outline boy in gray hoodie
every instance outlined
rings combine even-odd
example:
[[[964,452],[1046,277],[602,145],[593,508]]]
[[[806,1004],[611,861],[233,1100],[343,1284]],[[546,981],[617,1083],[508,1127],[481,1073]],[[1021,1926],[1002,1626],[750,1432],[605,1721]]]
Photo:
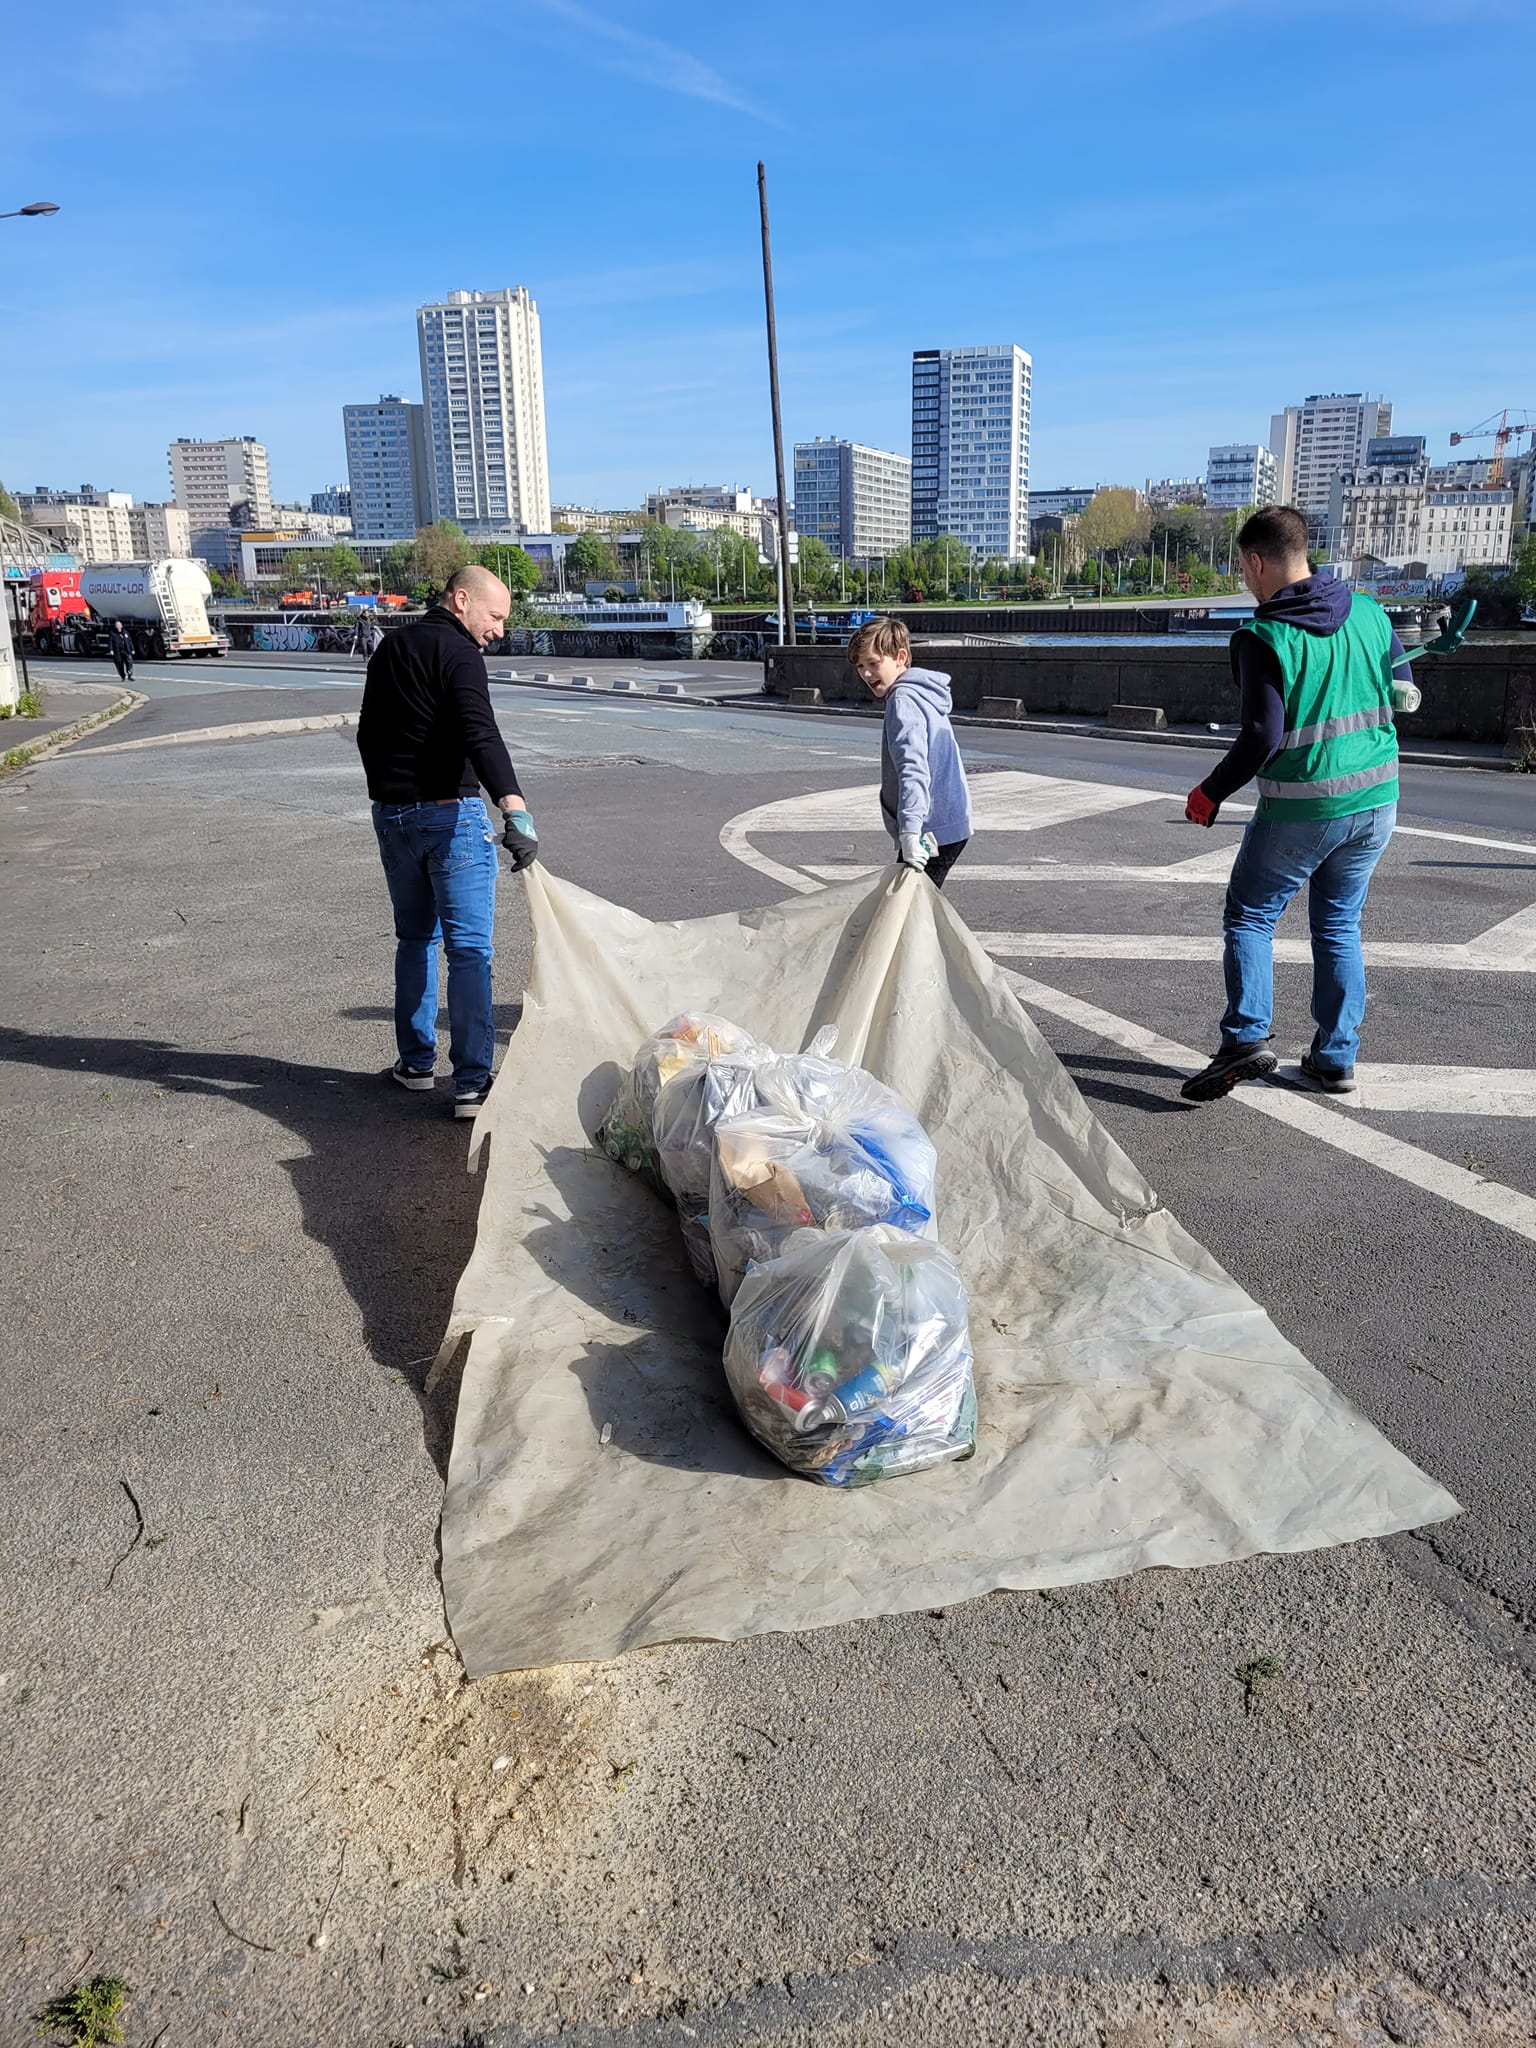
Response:
[[[948,675],[911,666],[911,645],[907,627],[897,619],[879,618],[862,626],[848,642],[848,659],[872,694],[884,703],[881,804],[887,830],[896,841],[899,863],[923,872],[940,889],[972,833],[969,789],[950,720],[952,701]]]

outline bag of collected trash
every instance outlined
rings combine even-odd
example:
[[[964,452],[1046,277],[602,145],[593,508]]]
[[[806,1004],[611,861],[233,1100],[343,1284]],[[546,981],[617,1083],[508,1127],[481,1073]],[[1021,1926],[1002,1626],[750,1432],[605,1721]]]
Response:
[[[779,1256],[749,1270],[736,1295],[725,1351],[726,1376],[749,1431],[789,1467],[830,1486],[852,1486],[968,1456],[974,1449],[976,1413],[965,1289],[955,1260],[936,1243],[888,1225],[851,1231],[794,1233]]]
[[[660,1177],[677,1204],[683,1236],[691,1266],[702,1283],[713,1288],[717,1278],[710,1238],[708,1216],[716,1125],[722,1118],[748,1109],[759,1101],[753,1079],[757,1067],[774,1057],[768,1049],[750,1042],[683,1067],[662,1085],[651,1110],[654,1143]]]
[[[931,1238],[937,1235],[934,1217],[935,1150],[918,1120],[891,1090],[862,1070],[828,1058],[836,1032],[824,1029],[806,1054],[763,1060],[752,1071],[758,1106],[719,1117],[714,1128],[714,1161],[709,1200],[710,1233],[722,1296],[728,1307],[750,1262],[776,1257],[791,1232],[808,1227],[837,1231],[884,1223]]]
[[[724,1053],[737,1052],[754,1044],[749,1034],[721,1018],[705,1014],[685,1013],[671,1019],[641,1045],[595,1135],[608,1156],[644,1178],[663,1196],[669,1192],[660,1174],[653,1132],[653,1109],[661,1088],[674,1076]]]

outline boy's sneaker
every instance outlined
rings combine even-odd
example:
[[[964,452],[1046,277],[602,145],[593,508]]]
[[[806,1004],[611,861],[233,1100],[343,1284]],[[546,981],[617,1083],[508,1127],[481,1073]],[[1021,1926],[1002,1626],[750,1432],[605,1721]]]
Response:
[[[486,1101],[490,1087],[489,1082],[477,1090],[455,1094],[454,1103],[454,1116],[456,1120],[468,1120],[474,1118]]]
[[[1302,1055],[1299,1063],[1301,1073],[1310,1084],[1324,1092],[1342,1094],[1356,1092],[1357,1086],[1353,1066],[1345,1068],[1324,1068],[1316,1064],[1310,1052]]]
[[[1225,1096],[1241,1081],[1259,1078],[1272,1072],[1278,1064],[1276,1057],[1263,1042],[1221,1049],[1206,1067],[1183,1084],[1180,1091],[1182,1098],[1194,1102],[1205,1102]]]
[[[390,1071],[390,1077],[400,1085],[413,1092],[430,1091],[435,1087],[435,1074],[430,1071],[412,1070],[398,1059]]]

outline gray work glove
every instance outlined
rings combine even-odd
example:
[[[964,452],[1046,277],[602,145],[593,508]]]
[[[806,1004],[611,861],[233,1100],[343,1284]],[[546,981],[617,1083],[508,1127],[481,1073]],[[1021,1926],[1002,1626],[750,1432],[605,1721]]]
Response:
[[[503,843],[509,854],[514,871],[521,872],[535,863],[538,857],[538,835],[530,813],[525,809],[512,809],[504,812]]]

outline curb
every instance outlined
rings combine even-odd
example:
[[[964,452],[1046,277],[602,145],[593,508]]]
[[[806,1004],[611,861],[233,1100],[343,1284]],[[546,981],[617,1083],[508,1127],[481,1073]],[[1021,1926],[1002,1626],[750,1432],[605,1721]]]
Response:
[[[1081,738],[1219,751],[1231,743],[1229,736],[1168,731],[1133,731],[1079,722],[1053,721],[1031,717],[1002,720],[957,710],[950,715],[953,725],[1022,733],[1032,732]],[[731,708],[739,701],[742,707],[794,716],[838,716],[869,720],[884,716],[878,709],[854,704],[824,704],[813,707],[796,706],[766,694],[762,697],[727,701],[722,708]],[[1407,764],[1481,771],[1509,772],[1510,764],[1501,755],[1484,759],[1434,753],[1400,746],[1400,759]],[[1235,735],[1237,727],[1223,728],[1225,734]]]
[[[638,698],[649,705],[659,705],[729,709],[739,703],[756,703],[759,692],[746,692],[741,696],[718,697],[699,695],[666,696],[641,689],[634,692],[613,691],[607,688],[596,688],[590,691],[574,690],[568,682],[539,683],[527,678],[510,679],[492,673],[488,679],[493,687],[536,690],[556,694],[590,705],[616,698],[629,703]]]
[[[149,698],[131,689],[97,713],[91,714],[45,739],[0,753],[0,781],[36,764],[100,727],[147,705]]]

